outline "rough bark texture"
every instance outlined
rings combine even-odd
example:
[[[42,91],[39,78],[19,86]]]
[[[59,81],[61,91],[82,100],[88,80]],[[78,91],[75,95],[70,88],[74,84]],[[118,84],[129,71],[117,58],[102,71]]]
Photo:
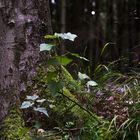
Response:
[[[0,122],[4,118],[7,113],[10,106],[18,102],[20,97],[26,91],[27,85],[32,84],[32,78],[35,74],[35,66],[38,60],[39,56],[39,43],[41,42],[41,38],[44,33],[52,33],[51,26],[49,8],[49,0],[0,0]]]

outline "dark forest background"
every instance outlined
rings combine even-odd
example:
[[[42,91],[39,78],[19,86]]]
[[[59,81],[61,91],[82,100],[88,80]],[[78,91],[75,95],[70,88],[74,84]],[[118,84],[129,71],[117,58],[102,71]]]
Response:
[[[54,32],[69,32],[77,34],[78,36],[75,43],[71,44],[66,42],[64,46],[67,46],[66,49],[84,54],[90,61],[90,65],[93,69],[99,62],[107,62],[111,61],[118,60],[118,69],[126,71],[130,67],[138,66],[138,63],[140,59],[140,0],[51,0],[51,8],[52,20],[53,28]],[[110,43],[109,44],[102,58],[100,57],[100,53],[103,47],[106,43]]]
[[[0,0],[0,94],[0,140],[41,140],[45,139],[50,140],[121,140],[140,140],[140,0]],[[73,34],[77,35],[76,39],[72,42]],[[53,34],[56,33],[64,33],[71,32],[72,34]]]

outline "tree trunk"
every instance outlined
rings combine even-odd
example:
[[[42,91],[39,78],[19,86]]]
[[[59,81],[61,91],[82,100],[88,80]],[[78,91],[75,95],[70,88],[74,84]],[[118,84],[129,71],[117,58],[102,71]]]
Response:
[[[66,0],[61,0],[61,33],[65,33],[66,31]],[[65,51],[65,41],[62,41],[61,48],[62,46],[61,51],[62,55]]]
[[[28,85],[32,84],[32,78],[36,73],[35,66],[38,61],[39,57],[39,44],[44,33],[48,33],[48,34],[52,33],[50,18],[49,7],[49,0],[0,0],[0,28],[1,26],[0,35],[0,121],[7,115],[9,107],[14,104],[18,104],[20,102],[20,98],[26,91]]]

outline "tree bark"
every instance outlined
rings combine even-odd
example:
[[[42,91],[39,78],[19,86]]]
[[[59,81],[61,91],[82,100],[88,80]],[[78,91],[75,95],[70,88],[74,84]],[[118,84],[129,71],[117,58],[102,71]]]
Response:
[[[7,115],[9,107],[14,104],[18,104],[20,101],[20,97],[26,92],[27,86],[31,85],[33,76],[36,74],[35,67],[38,61],[39,57],[39,44],[41,41],[42,36],[46,33],[50,34],[52,33],[50,16],[49,5],[49,0],[0,0],[0,28],[1,26],[0,35],[0,121]]]

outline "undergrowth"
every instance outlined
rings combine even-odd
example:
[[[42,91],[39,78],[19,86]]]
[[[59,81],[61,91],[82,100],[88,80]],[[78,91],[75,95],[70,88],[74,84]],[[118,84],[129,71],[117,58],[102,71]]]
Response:
[[[66,66],[72,64],[72,56],[75,59],[79,59],[82,61],[90,61],[86,59],[86,58],[73,53],[68,52],[62,55],[58,55],[57,52],[60,48],[60,39],[68,39],[74,41],[76,36],[70,33],[64,34],[56,34],[54,35],[46,35],[45,38],[49,44],[43,43],[40,46],[40,52],[42,56],[42,61],[39,65],[37,75],[33,80],[34,82],[33,87],[31,87],[30,94],[22,103],[21,108],[26,110],[24,111],[25,117],[26,124],[31,128],[31,132],[34,136],[34,139],[52,139],[75,140],[135,140],[140,139],[139,125],[140,121],[139,117],[140,113],[139,106],[140,108],[140,103],[139,99],[140,93],[140,73],[132,71],[128,73],[124,74],[114,69],[114,65],[115,65],[117,61],[107,64],[101,64],[97,65],[92,76],[91,77],[81,72],[77,71],[77,77],[71,75]],[[106,48],[106,44],[101,51],[101,56]],[[94,80],[93,82],[92,77]]]

